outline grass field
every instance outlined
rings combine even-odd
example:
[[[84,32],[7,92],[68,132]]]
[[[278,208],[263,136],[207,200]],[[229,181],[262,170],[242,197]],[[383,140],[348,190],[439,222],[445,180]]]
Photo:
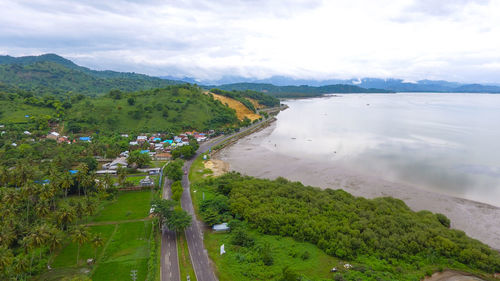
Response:
[[[150,256],[150,239],[157,239],[156,235],[151,235],[152,224],[151,220],[128,222],[128,220],[143,219],[148,217],[152,193],[148,191],[141,191],[137,192],[121,192],[114,201],[104,204],[97,215],[92,219],[92,223],[100,224],[89,226],[90,235],[100,234],[104,241],[104,245],[96,250],[92,247],[90,242],[83,244],[80,248],[79,264],[76,263],[77,251],[77,245],[68,239],[65,246],[57,253],[52,263],[53,269],[39,276],[36,280],[70,280],[75,277],[90,276],[94,281],[131,280],[131,270],[137,270],[137,280],[145,280],[148,273],[148,260]],[[86,265],[86,259],[95,258],[96,262],[92,265]]]
[[[150,190],[138,191],[124,192],[120,193],[114,201],[105,203],[98,212],[98,215],[91,219],[91,222],[99,222],[116,221],[125,220],[142,219],[148,217],[150,208],[150,204],[153,194]]]
[[[271,254],[274,261],[273,265],[269,266],[264,265],[260,259],[256,258],[256,252],[243,247],[230,245],[230,234],[224,233],[213,233],[209,232],[205,234],[205,245],[211,259],[217,266],[219,281],[240,280],[277,280],[281,277],[283,268],[288,267],[299,274],[308,278],[304,280],[331,280],[334,276],[329,270],[334,267],[341,267],[342,263],[337,259],[327,255],[315,246],[309,243],[298,242],[290,238],[285,238],[278,236],[265,235],[254,232],[250,233],[255,239],[255,244],[260,244],[269,243],[271,246]],[[226,253],[220,256],[220,246],[224,243]],[[310,256],[306,259],[302,258],[307,255]]]

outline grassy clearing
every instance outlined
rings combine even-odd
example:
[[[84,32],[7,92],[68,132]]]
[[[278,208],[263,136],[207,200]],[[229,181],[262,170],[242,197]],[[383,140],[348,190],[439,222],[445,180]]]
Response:
[[[92,222],[115,221],[147,218],[149,214],[150,204],[153,194],[150,190],[146,190],[144,191],[138,191],[124,192],[120,193],[114,201],[108,202],[103,206],[101,208],[97,216],[92,219]]]
[[[189,275],[191,281],[197,281],[196,277],[191,261],[189,253],[187,241],[184,233],[177,235],[177,243],[179,263],[180,272],[181,280],[187,280],[187,276]]]
[[[62,248],[54,259],[52,263],[52,268],[67,267],[77,266],[76,265],[77,244],[74,243],[68,240],[66,247]],[[104,246],[108,241],[115,229],[116,225],[100,225],[96,226],[89,227],[89,230],[92,235],[98,234],[102,237],[104,241]],[[86,243],[81,246],[80,251],[80,262],[78,266],[82,266],[86,264],[86,259],[91,258],[95,258],[95,250],[90,243]],[[97,249],[97,257],[99,257],[104,249],[104,247],[100,247],[102,248]]]
[[[148,272],[147,263],[149,255],[149,251],[151,226],[151,222],[139,222],[119,224],[117,230],[113,236],[110,244],[109,244],[92,276],[92,280],[96,281],[103,280],[126,280],[130,279],[131,270],[137,270],[137,280],[144,280]]]
[[[226,233],[213,233],[209,232],[205,234],[205,242],[210,258],[214,261],[217,266],[219,280],[223,281],[228,280],[278,280],[282,275],[283,268],[288,267],[299,274],[307,277],[307,280],[330,280],[334,275],[330,273],[330,269],[335,266],[339,268],[343,264],[337,259],[327,255],[315,246],[309,243],[295,241],[291,238],[286,238],[278,236],[264,235],[255,232],[251,232],[252,237],[254,237],[256,245],[267,243],[271,244],[271,251],[274,262],[272,266],[267,266],[256,256],[256,252],[243,247],[231,245],[230,240],[231,235]],[[220,256],[220,247],[223,243],[225,246],[226,254]],[[308,255],[308,258],[303,258]]]

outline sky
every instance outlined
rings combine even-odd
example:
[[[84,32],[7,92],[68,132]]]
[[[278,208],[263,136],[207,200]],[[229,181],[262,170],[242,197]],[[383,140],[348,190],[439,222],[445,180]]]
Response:
[[[229,75],[264,79],[274,75],[305,79],[345,79],[362,77],[397,78],[413,81],[424,79],[441,79],[461,82],[500,83],[500,0],[308,0],[107,0],[86,0],[74,1],[52,0],[0,0],[0,54],[16,56],[56,53],[92,69],[136,72],[159,76],[192,77],[202,80],[214,80]]]

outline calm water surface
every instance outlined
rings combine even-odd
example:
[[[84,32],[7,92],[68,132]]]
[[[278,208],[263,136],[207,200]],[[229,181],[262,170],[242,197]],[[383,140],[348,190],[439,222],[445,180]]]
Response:
[[[478,94],[415,94],[355,94],[304,100],[294,100],[284,102],[291,108],[279,114],[275,129],[264,143],[274,150],[291,156],[329,162],[364,174],[379,176],[388,180],[410,184],[427,189],[500,206],[500,95]]]

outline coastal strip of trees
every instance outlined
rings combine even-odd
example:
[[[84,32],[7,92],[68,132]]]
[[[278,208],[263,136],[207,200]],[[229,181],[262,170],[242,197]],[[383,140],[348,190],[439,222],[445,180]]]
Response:
[[[491,273],[500,271],[500,254],[478,240],[468,237],[463,231],[450,229],[450,221],[446,216],[425,211],[413,212],[403,201],[389,197],[370,199],[355,197],[345,191],[328,189],[324,190],[279,178],[274,181],[243,176],[237,173],[230,173],[218,178],[212,178],[200,183],[198,187],[212,192],[216,195],[201,202],[199,208],[201,217],[210,225],[222,222],[243,223],[263,234],[278,235],[312,243],[329,255],[364,265],[361,272],[356,275],[364,280],[379,280],[375,278],[382,270],[384,280],[406,280],[403,273],[410,271],[414,272],[429,265],[435,265],[441,268],[458,268]],[[236,237],[242,237],[239,229]]]

